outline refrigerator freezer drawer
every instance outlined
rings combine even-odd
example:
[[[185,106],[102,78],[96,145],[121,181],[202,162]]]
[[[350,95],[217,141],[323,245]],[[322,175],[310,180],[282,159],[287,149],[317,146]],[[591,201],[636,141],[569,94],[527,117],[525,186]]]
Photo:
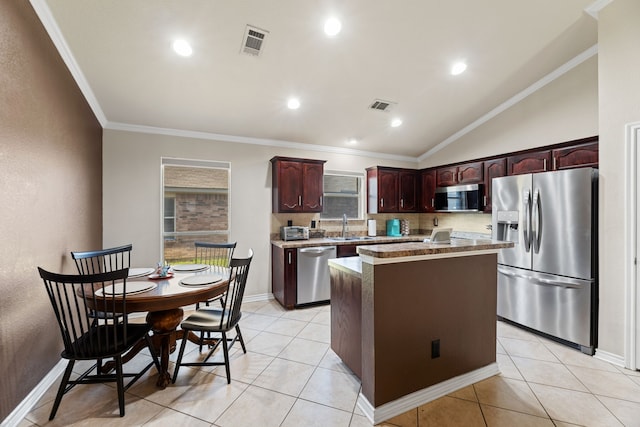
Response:
[[[514,322],[587,348],[593,347],[592,330],[592,293],[593,281],[574,279],[499,265],[498,270],[498,315]]]

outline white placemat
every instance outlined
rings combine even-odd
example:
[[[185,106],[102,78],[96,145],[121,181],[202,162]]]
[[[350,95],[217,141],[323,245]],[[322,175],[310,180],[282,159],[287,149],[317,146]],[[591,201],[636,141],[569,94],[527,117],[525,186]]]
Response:
[[[152,282],[128,282],[126,288],[127,294],[130,294],[146,292],[153,289],[157,287],[157,284]],[[124,290],[123,287],[124,283],[117,283],[114,285],[109,285],[104,288],[104,295],[108,296],[117,295],[122,295]],[[103,296],[103,290],[99,289],[94,293],[98,296]]]
[[[200,274],[187,277],[181,280],[180,284],[187,286],[201,286],[215,283],[223,279],[223,275],[214,273],[212,274]]]
[[[208,269],[210,265],[202,264],[177,264],[172,266],[173,271],[178,272],[190,272],[203,271]]]
[[[154,268],[146,267],[142,268],[130,268],[128,277],[130,278],[146,276],[154,272],[155,270]]]

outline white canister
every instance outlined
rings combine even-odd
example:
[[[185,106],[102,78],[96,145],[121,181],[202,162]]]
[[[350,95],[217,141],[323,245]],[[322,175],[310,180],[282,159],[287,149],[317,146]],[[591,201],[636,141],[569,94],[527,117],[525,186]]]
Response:
[[[368,231],[368,236],[376,236],[376,220],[370,219],[367,221]]]

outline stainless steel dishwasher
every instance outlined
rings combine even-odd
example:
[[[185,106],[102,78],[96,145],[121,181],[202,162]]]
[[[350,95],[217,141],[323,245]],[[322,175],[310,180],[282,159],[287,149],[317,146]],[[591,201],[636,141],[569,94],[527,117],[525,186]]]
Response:
[[[297,305],[327,301],[330,299],[330,276],[328,263],[328,259],[336,258],[336,246],[323,246],[319,247],[297,248],[297,296],[296,303]]]

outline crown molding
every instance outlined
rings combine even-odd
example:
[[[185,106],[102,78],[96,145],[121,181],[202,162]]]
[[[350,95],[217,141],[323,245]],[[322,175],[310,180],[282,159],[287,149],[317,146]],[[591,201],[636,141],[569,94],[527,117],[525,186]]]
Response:
[[[104,127],[107,122],[106,116],[101,108],[97,99],[84,75],[74,57],[45,0],[29,0],[32,6],[67,67],[72,75],[82,93],[100,124]]]
[[[227,142],[247,144],[303,150],[359,156],[418,163],[418,159],[413,157],[350,149],[346,148],[319,145],[288,141],[212,133],[207,132],[195,131],[131,124],[115,122],[107,122],[103,129],[142,133],[163,135],[207,140],[221,142]]]
[[[584,9],[584,11],[598,21],[599,17],[599,12],[612,2],[614,0],[596,0],[596,1]]]
[[[598,45],[596,44],[575,57],[533,84],[509,99],[473,122],[463,128],[418,157],[418,161],[422,161],[469,133],[518,103],[527,97],[539,90],[598,53]]]

